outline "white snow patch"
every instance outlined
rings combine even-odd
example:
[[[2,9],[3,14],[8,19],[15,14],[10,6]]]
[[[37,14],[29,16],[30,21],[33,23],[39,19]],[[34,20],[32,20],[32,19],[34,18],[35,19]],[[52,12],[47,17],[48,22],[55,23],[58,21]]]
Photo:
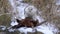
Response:
[[[17,30],[20,31],[22,33],[32,32],[36,32],[32,30],[34,29],[30,28],[22,27]]]
[[[16,30],[14,29],[8,29],[9,32],[14,32]]]
[[[0,28],[1,30],[5,30],[6,28],[6,26],[0,26]]]
[[[41,25],[37,27],[36,26],[37,31],[39,31],[45,34],[56,34],[57,31],[58,33],[58,29],[54,27],[53,23],[52,25],[50,24],[46,24],[48,25]]]
[[[34,20],[38,20],[39,23],[43,22],[45,20],[43,18],[38,15],[37,15],[33,17]]]
[[[60,5],[60,0],[56,0],[56,5]]]
[[[11,21],[11,26],[14,26],[19,24],[15,21],[13,21],[12,23]]]
[[[21,6],[16,8],[18,9],[16,10],[20,13],[18,15],[21,15],[19,16],[20,18],[21,19],[25,19],[24,10],[25,7]]]

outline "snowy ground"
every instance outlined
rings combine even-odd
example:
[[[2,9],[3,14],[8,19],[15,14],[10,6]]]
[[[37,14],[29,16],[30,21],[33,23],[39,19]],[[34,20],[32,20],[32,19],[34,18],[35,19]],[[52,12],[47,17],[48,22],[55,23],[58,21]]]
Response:
[[[13,8],[13,13],[17,8],[18,14],[17,13],[18,17],[17,17],[16,16],[16,15],[12,18],[16,18],[15,17],[18,18],[23,19],[27,16],[29,16],[27,14],[31,15],[31,14],[34,15],[33,18],[34,20],[38,19],[40,23],[41,22],[45,20],[44,19],[38,15],[36,13],[37,9],[32,5],[26,4],[27,3],[22,3],[20,2],[24,0],[9,0],[9,1],[14,9]],[[44,24],[39,26],[38,26],[33,29],[35,29],[40,32],[44,33],[45,34],[55,34],[58,30],[59,29],[55,28],[53,24],[46,24],[48,25]],[[31,28],[22,27],[16,30],[19,30],[17,31],[24,32],[26,34],[28,33],[26,32],[34,32],[36,31]],[[11,23],[11,27],[12,26],[19,24],[15,21],[12,21]],[[15,29],[11,29],[8,31],[13,32],[15,31]],[[26,8],[26,15],[25,16],[24,11],[26,7],[27,7],[27,10]],[[16,5],[15,4],[16,1],[16,4],[20,4],[18,6]],[[32,11],[30,13],[28,12],[27,11],[29,11],[30,10]],[[56,3],[58,6],[59,3],[60,2]],[[28,7],[27,6],[31,7],[31,8],[28,9]],[[32,8],[32,10],[30,9]],[[33,11],[35,12],[32,12]]]

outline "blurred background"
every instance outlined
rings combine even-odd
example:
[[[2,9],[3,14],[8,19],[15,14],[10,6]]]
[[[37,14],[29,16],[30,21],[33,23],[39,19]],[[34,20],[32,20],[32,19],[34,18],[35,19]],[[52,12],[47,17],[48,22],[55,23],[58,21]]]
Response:
[[[56,26],[60,31],[60,4],[57,2],[60,1],[60,0],[24,0],[23,3],[27,3],[32,5],[36,7],[40,12],[42,12],[40,16],[44,18],[46,20],[52,24],[56,25]],[[8,0],[0,0],[0,25],[2,25],[8,27],[9,27],[11,22],[11,18],[13,13],[12,14],[13,9],[11,5]],[[17,31],[13,32],[9,32],[6,30],[4,31],[0,30],[0,34],[19,34],[21,33]],[[28,31],[28,34],[44,34],[41,32],[29,33]],[[56,33],[59,34],[60,34],[60,32]],[[22,34],[24,34],[23,32]],[[47,31],[47,33],[48,33],[48,32]]]

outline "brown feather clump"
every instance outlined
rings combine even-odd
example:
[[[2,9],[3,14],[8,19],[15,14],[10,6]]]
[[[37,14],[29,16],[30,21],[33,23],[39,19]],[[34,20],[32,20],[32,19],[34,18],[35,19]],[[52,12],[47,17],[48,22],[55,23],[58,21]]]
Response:
[[[21,20],[17,19],[16,20],[18,23],[19,24],[12,27],[13,28],[17,28],[24,27],[28,27],[33,28],[31,27],[36,27],[38,23],[38,20],[36,20],[36,21],[29,17],[25,17],[27,18]]]

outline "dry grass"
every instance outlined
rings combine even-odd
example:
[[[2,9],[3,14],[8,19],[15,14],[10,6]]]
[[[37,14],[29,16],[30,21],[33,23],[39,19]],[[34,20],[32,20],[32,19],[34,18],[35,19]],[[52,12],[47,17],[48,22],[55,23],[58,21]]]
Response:
[[[0,25],[3,25],[8,26],[10,22],[11,19],[9,15],[4,15],[0,16]]]
[[[42,13],[41,15],[46,20],[53,23],[54,24],[60,29],[60,15],[59,16],[60,12],[57,12],[57,9],[59,6],[57,6],[55,5],[55,0],[24,0],[25,2],[29,3],[35,6],[38,10],[40,10]],[[9,13],[9,11],[11,11],[11,8],[10,8],[11,7],[7,0],[0,0],[0,14]],[[7,26],[10,21],[10,15],[2,15],[2,16],[0,16],[0,25],[6,25]],[[7,24],[7,25],[6,24]]]
[[[8,12],[11,11],[11,6],[8,1],[9,0],[0,0],[0,14],[6,13],[10,13]]]
[[[10,6],[11,8],[11,6],[8,1],[9,0],[0,0],[0,25],[3,25],[8,26],[10,22],[11,18],[11,15],[9,13],[11,10]],[[9,14],[6,14],[7,13]]]

